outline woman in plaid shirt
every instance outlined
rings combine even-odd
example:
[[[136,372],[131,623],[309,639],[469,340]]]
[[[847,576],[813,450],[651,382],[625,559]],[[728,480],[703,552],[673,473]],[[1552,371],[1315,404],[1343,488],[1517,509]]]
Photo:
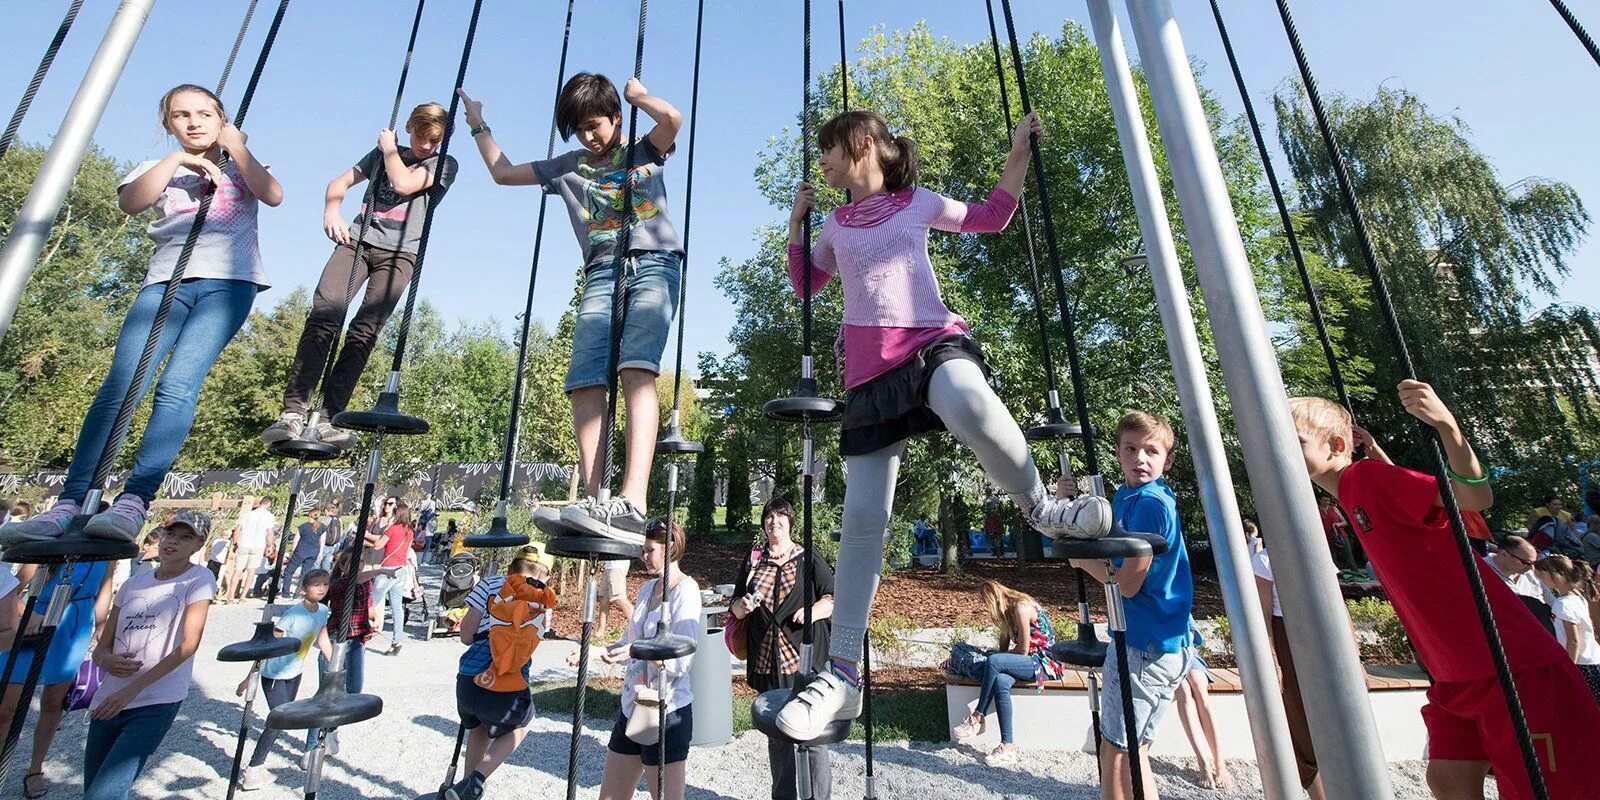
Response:
[[[812,672],[827,667],[829,619],[833,610],[834,575],[823,557],[806,551],[792,539],[796,513],[787,499],[775,498],[764,507],[762,517],[765,545],[752,551],[749,558],[741,566],[729,612],[745,621],[748,646],[747,681],[756,692],[792,687],[800,672],[800,651],[805,615],[803,582],[808,570],[813,583]],[[769,740],[773,800],[795,800],[795,748],[782,741]],[[811,784],[815,800],[828,800],[832,783],[827,748],[815,747],[810,750]]]

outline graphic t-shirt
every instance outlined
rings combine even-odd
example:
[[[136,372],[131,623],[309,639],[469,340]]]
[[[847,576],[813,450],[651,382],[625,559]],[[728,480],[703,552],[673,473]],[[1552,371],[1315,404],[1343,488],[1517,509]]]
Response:
[[[1167,539],[1168,551],[1154,557],[1139,592],[1125,601],[1127,621],[1127,643],[1130,648],[1165,653],[1179,653],[1188,640],[1193,594],[1192,576],[1176,509],[1176,496],[1164,481],[1158,479],[1138,487],[1124,486],[1117,490],[1112,501],[1114,517],[1124,530],[1158,535]],[[1120,567],[1124,559],[1113,559],[1114,565]]]
[[[1379,581],[1426,669],[1438,681],[1464,681],[1495,677],[1495,671],[1444,508],[1435,505],[1440,492],[1434,477],[1369,458],[1351,464],[1339,478],[1339,503],[1346,512]],[[1512,670],[1538,669],[1568,659],[1566,653],[1484,559],[1473,556]]]
[[[249,190],[236,165],[230,161],[221,170],[225,180],[215,191],[204,225],[185,269],[184,279],[210,278],[249,281],[264,289],[268,286],[260,253],[257,219],[259,203]],[[155,247],[143,286],[169,280],[210,179],[181,165],[152,208],[155,217],[146,230]],[[139,164],[118,183],[118,192],[158,164],[160,160],[148,160]]]
[[[308,611],[303,602],[297,602],[284,612],[273,625],[282,637],[297,639],[300,645],[296,652],[262,661],[261,676],[274,679],[289,679],[301,675],[308,656],[316,643],[317,635],[326,625],[330,616],[330,610],[326,605],[318,604],[316,611]]]
[[[1600,641],[1596,641],[1595,632],[1587,601],[1575,594],[1556,596],[1550,606],[1557,623],[1555,629],[1558,641],[1564,649],[1568,646],[1565,622],[1573,623],[1581,643],[1576,663],[1582,665],[1600,665]]]
[[[458,163],[454,157],[447,156],[441,173],[438,153],[419,161],[409,147],[401,147],[398,154],[406,167],[420,166],[435,178],[433,187],[414,194],[402,195],[395,191],[388,177],[382,153],[375,148],[362,158],[353,168],[373,182],[372,216],[364,241],[370,246],[387,250],[416,253],[423,226],[433,206],[442,201],[458,171]],[[367,208],[364,204],[348,228],[351,238],[358,236]]]
[[[192,564],[185,572],[172,579],[161,580],[154,570],[130,577],[117,592],[114,603],[117,609],[116,629],[102,634],[113,636],[111,648],[114,653],[136,659],[142,663],[140,671],[124,679],[106,672],[95,696],[95,705],[123,688],[177,649],[182,639],[182,623],[186,609],[193,603],[210,601],[216,596],[216,582],[209,570]],[[193,656],[145,688],[125,709],[180,702],[186,697],[192,680]]]
[[[238,522],[240,529],[238,544],[238,550],[265,551],[272,533],[276,526],[276,519],[269,507],[261,507],[253,509],[241,516]]]
[[[593,154],[586,149],[571,151],[532,165],[545,192],[558,193],[567,204],[571,224],[582,248],[586,267],[615,259],[616,241],[623,227],[623,199],[621,194],[627,171],[628,148],[618,145],[601,162],[591,163]],[[630,230],[629,249],[635,251],[663,251],[682,252],[683,247],[678,234],[667,215],[667,196],[663,176],[664,162],[676,148],[674,144],[665,154],[658,152],[647,136],[637,141],[638,152],[637,163],[633,171],[633,223]]]

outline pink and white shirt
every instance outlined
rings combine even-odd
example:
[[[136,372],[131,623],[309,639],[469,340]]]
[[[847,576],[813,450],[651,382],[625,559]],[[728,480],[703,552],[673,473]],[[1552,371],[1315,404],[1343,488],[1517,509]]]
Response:
[[[184,279],[210,278],[249,281],[264,289],[268,286],[260,252],[257,216],[260,204],[250,191],[236,165],[231,161],[222,167],[224,182],[217,187],[205,223],[185,269]],[[144,286],[169,280],[210,179],[181,165],[153,206],[155,217],[146,230],[156,247],[147,269]],[[138,165],[119,182],[118,191],[158,164],[160,160],[149,160]]]
[[[814,295],[837,273],[844,289],[844,323],[841,334],[845,359],[845,387],[855,388],[909,361],[921,347],[946,335],[968,333],[965,321],[944,304],[928,251],[928,232],[932,229],[963,233],[986,233],[1003,231],[1017,208],[1017,199],[997,187],[984,203],[963,203],[923,188],[909,187],[898,191],[880,193],[836,209],[827,217],[812,252],[811,289]],[[789,274],[796,294],[803,292],[805,273],[802,247],[792,243],[788,248]]]

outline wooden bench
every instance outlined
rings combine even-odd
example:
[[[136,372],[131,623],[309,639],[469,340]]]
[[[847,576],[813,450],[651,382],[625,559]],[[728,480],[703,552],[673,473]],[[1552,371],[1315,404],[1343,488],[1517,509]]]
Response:
[[[1091,715],[1087,695],[1089,670],[1068,666],[1060,679],[1042,683],[1017,682],[1012,689],[1013,725],[1016,744],[1029,749],[1092,749]],[[1367,691],[1389,761],[1420,759],[1426,739],[1419,714],[1429,682],[1417,666],[1370,666],[1366,668]],[[1224,757],[1254,759],[1241,679],[1236,668],[1209,668],[1211,707],[1218,731],[1234,731],[1220,742]],[[980,682],[958,676],[946,675],[947,721],[952,730],[975,708]],[[1193,757],[1175,712],[1169,711],[1152,746],[1152,755]],[[998,724],[991,718],[988,731],[973,744],[984,752],[998,744]]]

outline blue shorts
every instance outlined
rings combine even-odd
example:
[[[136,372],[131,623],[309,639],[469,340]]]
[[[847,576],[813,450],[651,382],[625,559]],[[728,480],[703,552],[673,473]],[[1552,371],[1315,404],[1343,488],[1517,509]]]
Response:
[[[1134,728],[1142,745],[1153,741],[1161,721],[1174,698],[1177,688],[1188,672],[1189,661],[1194,651],[1186,646],[1181,653],[1154,653],[1130,648],[1128,655],[1134,715]],[[1116,648],[1110,647],[1102,667],[1101,732],[1105,740],[1122,750],[1128,750],[1126,724],[1122,701],[1120,677],[1117,670]]]
[[[622,263],[627,271],[627,312],[616,369],[637,369],[659,374],[661,357],[664,352],[679,296],[681,256],[672,251],[644,251],[635,253]],[[612,304],[616,262],[609,260],[588,267],[573,331],[572,352],[564,389],[568,393],[581,389],[606,385],[608,376],[606,369],[611,332]]]

